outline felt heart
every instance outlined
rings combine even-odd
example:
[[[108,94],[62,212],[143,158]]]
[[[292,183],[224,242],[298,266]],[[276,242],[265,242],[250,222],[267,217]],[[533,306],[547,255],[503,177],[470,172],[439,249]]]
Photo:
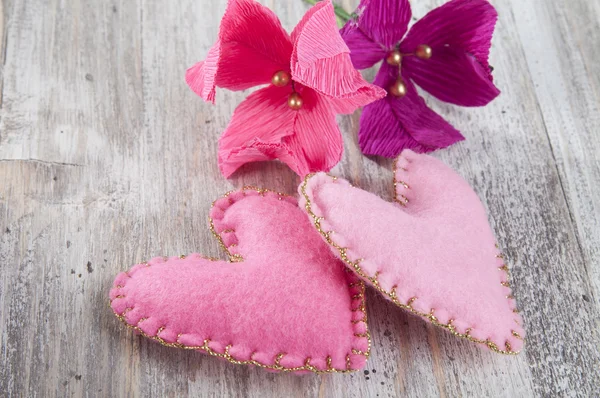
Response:
[[[197,350],[238,364],[258,366],[272,371],[329,373],[359,370],[365,365],[370,349],[370,339],[366,321],[363,283],[334,256],[298,207],[296,199],[270,191],[253,188],[246,188],[230,193],[215,202],[211,211],[210,228],[231,259],[227,262],[196,255],[155,259],[135,266],[128,272],[117,276],[110,294],[112,308],[118,318],[144,336],[169,347]]]
[[[387,202],[372,194],[351,186],[347,181],[321,173],[307,177],[300,188],[301,202],[317,229],[336,254],[361,278],[397,305],[442,327],[455,335],[486,346],[493,351],[504,354],[516,354],[522,346],[524,333],[508,281],[508,269],[497,247],[482,203],[466,181],[437,159],[405,150],[395,162],[394,203]]]

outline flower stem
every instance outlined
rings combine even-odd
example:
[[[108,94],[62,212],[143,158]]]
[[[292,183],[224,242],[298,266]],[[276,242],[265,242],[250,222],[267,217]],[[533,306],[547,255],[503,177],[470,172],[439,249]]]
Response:
[[[338,24],[339,24],[341,28],[347,22],[352,19],[353,19],[353,15],[347,12],[342,6],[335,4],[334,5],[334,10],[338,20]],[[312,5],[316,5],[319,0],[303,0],[307,3]]]

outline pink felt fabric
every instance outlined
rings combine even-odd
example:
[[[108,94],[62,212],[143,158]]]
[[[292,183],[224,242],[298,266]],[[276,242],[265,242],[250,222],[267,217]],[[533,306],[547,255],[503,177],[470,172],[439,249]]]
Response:
[[[128,272],[119,274],[110,293],[112,310],[127,324],[146,336],[167,346],[211,352],[232,362],[261,366],[273,371],[322,372],[356,370],[364,367],[369,349],[368,333],[364,308],[364,285],[335,258],[313,229],[294,199],[273,193],[245,190],[232,193],[215,202],[211,215],[214,226],[229,254],[232,262],[212,261],[194,253],[186,257],[157,258],[135,266]]]
[[[320,173],[308,179],[300,186],[301,207],[305,208],[308,199],[310,219],[319,227],[324,238],[328,237],[334,253],[344,260],[361,278],[377,288],[389,299],[406,308],[455,333],[484,344],[496,352],[515,353],[521,349],[524,332],[510,288],[506,287],[508,275],[487,219],[485,210],[477,195],[459,175],[435,158],[404,150],[398,160],[395,172],[396,202],[391,204],[372,194],[352,186],[346,181]]]

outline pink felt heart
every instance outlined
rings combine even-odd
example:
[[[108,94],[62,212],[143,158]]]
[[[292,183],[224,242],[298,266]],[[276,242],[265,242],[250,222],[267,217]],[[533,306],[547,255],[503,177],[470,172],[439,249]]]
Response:
[[[313,372],[317,373],[346,372],[361,369],[365,364],[370,348],[364,301],[364,284],[337,259],[316,233],[293,198],[265,190],[248,188],[229,194],[215,202],[211,211],[210,227],[231,258],[229,262],[209,259],[197,254],[168,258],[158,258],[135,266],[128,272],[117,275],[110,295],[112,309],[123,322],[145,336],[166,346],[201,351],[237,364],[253,365],[276,371]]]
[[[515,354],[522,348],[524,332],[508,283],[508,270],[498,249],[483,206],[475,192],[459,175],[435,158],[405,150],[395,164],[395,203],[389,203],[374,195],[352,186],[346,181],[322,173],[307,177],[300,188],[301,200],[315,226],[337,255],[363,280],[369,283],[395,304],[420,316],[460,337],[483,344],[493,351],[505,354]]]

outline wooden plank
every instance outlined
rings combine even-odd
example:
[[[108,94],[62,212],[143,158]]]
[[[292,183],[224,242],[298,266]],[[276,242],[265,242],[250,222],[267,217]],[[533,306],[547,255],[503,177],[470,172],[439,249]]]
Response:
[[[135,367],[127,368],[128,358],[123,347],[113,343],[118,336],[105,330],[114,317],[107,311],[107,291],[113,270],[107,264],[130,264],[133,260],[139,237],[134,231],[141,227],[141,216],[133,203],[139,201],[137,138],[142,120],[139,4],[131,1],[113,4],[91,1],[51,1],[37,2],[17,0],[4,3],[6,59],[3,75],[3,101],[0,116],[0,186],[0,256],[2,271],[2,290],[0,294],[2,357],[0,368],[0,391],[11,396],[70,396],[95,395],[117,396],[132,384],[112,382],[114,369],[128,376],[135,374]]]
[[[576,1],[567,3],[553,2],[524,2],[513,1],[513,13],[529,70],[548,138],[559,175],[559,184],[567,199],[566,207],[576,229],[577,244],[582,249],[583,259],[577,259],[577,264],[566,263],[564,271],[576,274],[592,286],[578,290],[571,297],[574,316],[565,322],[568,330],[579,327],[577,314],[580,308],[598,308],[600,301],[600,100],[600,54],[593,50],[600,39],[600,6],[599,2]],[[570,374],[565,370],[580,367],[582,386],[590,385],[589,396],[598,396],[600,392],[600,372],[598,354],[600,343],[600,324],[597,316],[591,319],[589,334],[590,346],[594,353],[590,359],[583,359],[567,350],[563,351],[564,362],[554,371],[560,374]],[[564,393],[579,382],[571,377],[557,376],[563,387],[550,390],[555,394]],[[559,349],[549,349],[548,353],[555,357]],[[554,250],[561,250],[558,243]],[[569,338],[567,331],[563,338]]]
[[[107,294],[115,274],[148,257],[202,251],[211,256],[222,256],[204,221],[211,202],[223,192],[245,185],[261,185],[293,194],[299,179],[287,168],[277,163],[250,164],[226,182],[216,168],[216,141],[244,93],[218,92],[217,106],[205,104],[187,89],[182,77],[186,67],[204,57],[215,38],[225,2],[140,0],[111,2],[10,0],[0,4],[0,33],[7,58],[1,72],[0,143],[0,390],[15,396],[352,396],[501,396],[600,395],[594,377],[600,357],[597,336],[598,324],[596,234],[597,185],[586,187],[587,181],[597,183],[597,143],[593,135],[600,112],[592,105],[599,85],[597,54],[575,51],[566,58],[584,63],[571,71],[566,60],[555,61],[567,45],[556,38],[569,35],[567,25],[577,22],[572,41],[590,44],[599,34],[596,5],[523,4],[510,0],[495,1],[501,16],[492,57],[497,83],[505,94],[484,109],[463,109],[427,101],[467,135],[468,141],[436,154],[470,180],[488,208],[490,219],[513,270],[515,292],[525,316],[528,337],[526,352],[517,357],[503,357],[479,349],[404,313],[370,291],[368,305],[374,350],[365,372],[351,375],[309,376],[279,375],[229,364],[195,353],[164,348],[133,335],[116,321],[107,305]],[[338,118],[345,137],[346,155],[334,172],[386,198],[390,198],[391,161],[363,157],[355,144],[359,114]],[[280,2],[265,0],[290,31],[308,7],[300,1]],[[588,87],[581,100],[540,86],[556,72],[562,88],[569,80]],[[541,47],[528,45],[540,31],[547,32],[541,42],[551,49],[546,70],[534,62]],[[443,1],[428,0],[412,4],[415,16],[421,16]],[[579,128],[563,133],[560,127],[574,120]],[[359,1],[348,0],[344,4],[350,11]],[[559,33],[554,33],[554,18],[559,18]]]
[[[3,88],[2,84],[3,80],[3,74],[6,57],[5,51],[6,49],[6,45],[5,41],[6,37],[5,32],[5,23],[4,2],[0,0],[0,110],[2,106],[2,96]]]
[[[525,55],[539,101],[545,124],[559,171],[561,184],[567,196],[570,213],[577,227],[578,241],[583,250],[587,272],[595,287],[595,301],[600,300],[600,248],[600,61],[600,54],[593,50],[600,39],[600,6],[597,2],[576,1],[566,4],[557,2],[535,3],[527,5],[519,2],[515,4],[515,16],[520,38],[527,46]]]

